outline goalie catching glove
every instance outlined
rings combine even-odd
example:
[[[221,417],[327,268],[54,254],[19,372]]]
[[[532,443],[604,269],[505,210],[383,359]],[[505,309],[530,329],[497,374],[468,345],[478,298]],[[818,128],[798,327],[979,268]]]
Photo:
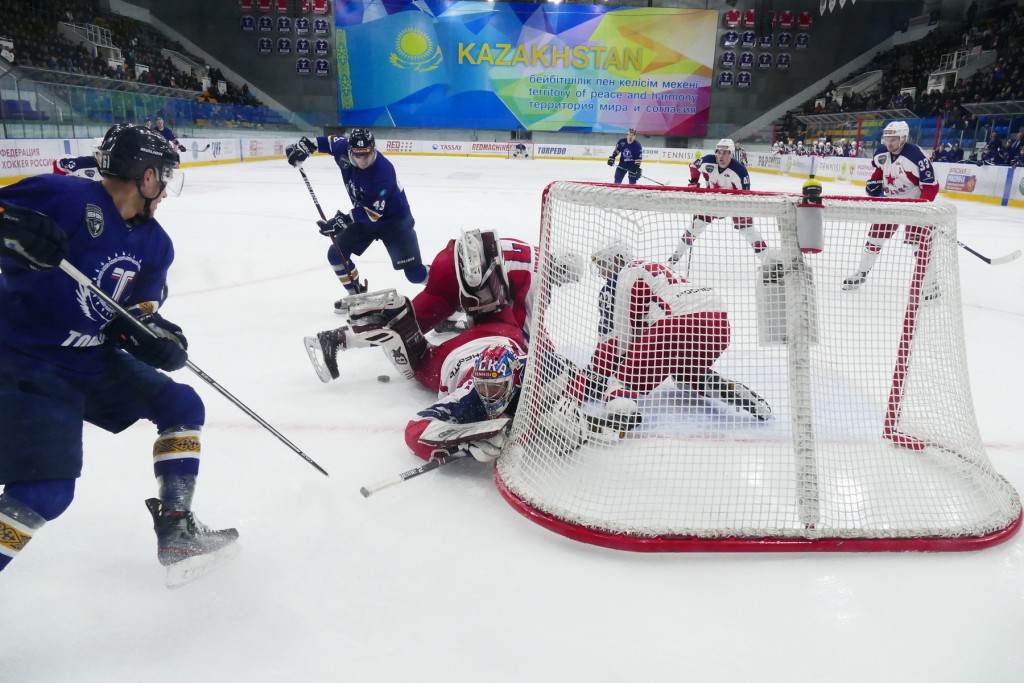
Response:
[[[104,329],[105,336],[114,340],[118,346],[146,364],[164,371],[178,370],[185,366],[188,359],[187,351],[188,343],[180,327],[168,321],[155,312],[147,313],[135,308],[130,311],[138,321],[147,327],[153,334],[146,333],[120,314],[110,321]]]
[[[287,146],[285,150],[287,157],[288,163],[295,168],[301,168],[304,161],[317,151],[317,146],[315,142],[306,137],[302,137],[295,143]]]
[[[341,234],[346,229],[355,223],[350,215],[338,210],[334,217],[328,220],[317,221],[317,225],[320,232],[323,236],[333,237]]]

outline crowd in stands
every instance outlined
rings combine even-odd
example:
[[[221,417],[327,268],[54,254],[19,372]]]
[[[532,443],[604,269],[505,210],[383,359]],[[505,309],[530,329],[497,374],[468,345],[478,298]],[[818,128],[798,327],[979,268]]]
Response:
[[[860,155],[863,150],[863,144],[859,148],[856,141],[850,141],[845,138],[841,138],[835,142],[829,137],[823,136],[812,144],[805,145],[803,140],[789,141],[777,141],[771,146],[774,154],[792,154],[800,156],[829,156],[856,157]]]
[[[939,146],[935,155],[958,157],[964,153],[956,142],[963,135],[972,136],[979,122],[963,105],[972,103],[1018,101],[1024,100],[1024,7],[996,6],[979,19],[975,10],[968,12],[968,23],[958,31],[934,30],[920,40],[879,54],[863,69],[850,75],[849,80],[862,73],[881,70],[884,75],[878,88],[869,92],[850,94],[837,101],[835,84],[831,83],[821,92],[796,110],[788,112],[776,123],[782,139],[801,141],[807,136],[806,128],[795,115],[899,109],[908,109],[920,118],[941,116],[943,129],[956,132],[956,138]],[[945,91],[927,91],[928,76],[937,69],[944,54],[975,49],[998,51],[994,66],[982,69]],[[1010,140],[1002,140],[993,132],[985,151],[972,159],[980,163],[1007,165],[1024,165],[1019,151],[1021,134],[1011,131]],[[918,97],[900,91],[915,88]]]
[[[247,84],[239,88],[226,79],[219,69],[211,68],[208,73],[213,91],[204,88],[201,81],[191,73],[179,70],[170,59],[162,55],[163,48],[173,50],[200,64],[202,60],[189,55],[182,44],[171,41],[148,25],[126,17],[103,13],[96,0],[60,0],[52,2],[25,2],[21,0],[0,0],[0,36],[7,36],[15,41],[15,65],[141,83],[191,91],[200,102],[262,106],[261,102],[250,93]],[[120,49],[125,64],[112,66],[107,59],[93,54],[92,48],[84,41],[72,42],[56,31],[57,22],[93,25],[110,30],[112,44]],[[225,94],[215,90],[218,80],[228,84]],[[144,65],[148,69],[137,69],[136,65]]]

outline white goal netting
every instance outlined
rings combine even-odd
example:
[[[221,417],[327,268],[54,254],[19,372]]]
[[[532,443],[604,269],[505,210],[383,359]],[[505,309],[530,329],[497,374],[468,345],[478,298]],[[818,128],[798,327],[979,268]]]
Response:
[[[992,468],[980,439],[969,389],[958,277],[955,208],[947,204],[825,197],[823,252],[802,254],[795,235],[798,196],[555,182],[545,192],[529,364],[509,445],[498,462],[495,475],[502,493],[522,513],[561,534],[602,545],[637,550],[929,549],[944,550],[984,547],[1009,537],[1021,523],[1018,493]],[[601,294],[608,273],[591,266],[577,282],[562,283],[555,269],[567,256],[588,260],[611,244],[626,244],[636,262],[665,266],[695,216],[718,216],[671,269],[675,277],[728,316],[727,344],[710,368],[727,382],[744,384],[771,408],[765,420],[701,383],[700,363],[665,374],[665,359],[685,343],[678,337],[644,338],[644,326],[602,331]],[[626,351],[642,357],[600,367],[627,390],[640,388],[634,398],[643,422],[620,438],[593,430],[581,445],[566,434],[551,407],[584,368],[593,368],[594,351],[609,334],[618,334]],[[881,222],[899,225],[862,287],[844,292],[841,282],[858,269],[869,226]],[[583,413],[599,418],[608,414],[602,373],[591,373],[593,391],[577,392]],[[680,299],[667,302],[656,297],[644,300],[639,315],[649,321],[678,316]],[[762,260],[734,226],[733,217],[748,218],[770,248]],[[700,355],[722,339],[686,342]]]

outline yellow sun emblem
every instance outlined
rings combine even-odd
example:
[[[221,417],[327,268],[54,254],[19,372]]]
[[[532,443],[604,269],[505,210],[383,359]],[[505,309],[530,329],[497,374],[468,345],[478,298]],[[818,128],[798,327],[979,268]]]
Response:
[[[410,69],[420,72],[430,71],[437,68],[443,58],[440,48],[432,38],[419,29],[415,28],[406,28],[399,32],[395,40],[395,47],[390,56],[390,61],[393,66],[403,69]]]

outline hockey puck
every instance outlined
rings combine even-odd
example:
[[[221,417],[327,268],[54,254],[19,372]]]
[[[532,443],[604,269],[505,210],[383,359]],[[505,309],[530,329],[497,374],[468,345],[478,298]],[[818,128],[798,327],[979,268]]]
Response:
[[[378,382],[385,383],[390,382],[390,378],[391,379],[389,375],[380,375],[376,378]]]

